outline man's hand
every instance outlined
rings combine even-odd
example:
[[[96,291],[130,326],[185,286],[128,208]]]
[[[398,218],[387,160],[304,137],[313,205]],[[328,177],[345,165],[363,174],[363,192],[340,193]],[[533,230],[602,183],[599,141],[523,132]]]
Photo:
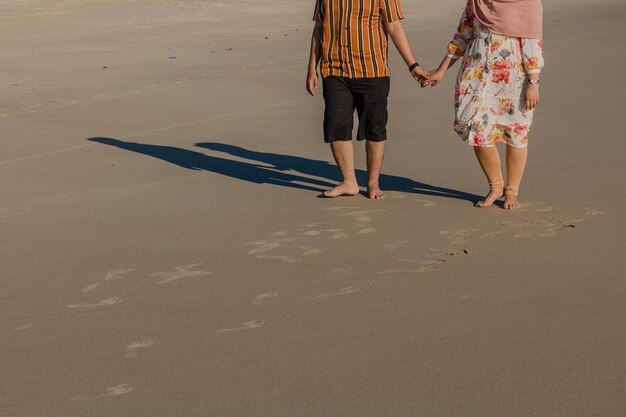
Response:
[[[532,85],[530,84],[526,86],[525,95],[525,106],[527,110],[532,110],[539,105],[540,98],[539,89],[539,85]]]
[[[421,87],[424,88],[428,86],[434,87],[435,86],[444,78],[445,74],[445,70],[439,68],[437,69],[429,72],[430,76],[426,79],[420,81]]]
[[[418,66],[412,70],[411,74],[415,80],[421,83],[426,80],[430,78],[430,73],[424,70],[419,66]]]
[[[313,71],[309,70],[307,76],[306,88],[309,94],[315,97],[316,91],[318,88],[318,77],[317,72],[318,71],[314,70]]]

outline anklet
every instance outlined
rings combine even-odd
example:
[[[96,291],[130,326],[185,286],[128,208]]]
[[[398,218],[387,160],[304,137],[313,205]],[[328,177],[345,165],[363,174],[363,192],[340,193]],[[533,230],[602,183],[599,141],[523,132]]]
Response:
[[[505,188],[505,194],[516,196],[519,194],[519,187],[507,185]]]
[[[504,180],[501,178],[493,182],[489,182],[490,189],[493,190],[497,190],[504,189]]]

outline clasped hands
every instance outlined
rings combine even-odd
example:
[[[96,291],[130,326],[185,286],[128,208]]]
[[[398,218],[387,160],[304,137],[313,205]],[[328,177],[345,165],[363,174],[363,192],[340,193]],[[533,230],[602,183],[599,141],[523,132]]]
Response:
[[[420,84],[422,88],[429,87],[433,87],[437,85],[444,77],[445,71],[438,69],[430,71],[425,71],[420,67],[416,67],[411,73],[414,79]]]

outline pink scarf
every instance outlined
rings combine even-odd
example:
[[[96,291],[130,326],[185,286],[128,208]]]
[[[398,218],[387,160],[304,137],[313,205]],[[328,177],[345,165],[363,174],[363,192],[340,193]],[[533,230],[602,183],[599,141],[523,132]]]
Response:
[[[493,33],[506,36],[513,37],[537,39],[542,39],[543,31],[543,7],[542,0],[473,0],[475,15],[482,25],[488,29]]]

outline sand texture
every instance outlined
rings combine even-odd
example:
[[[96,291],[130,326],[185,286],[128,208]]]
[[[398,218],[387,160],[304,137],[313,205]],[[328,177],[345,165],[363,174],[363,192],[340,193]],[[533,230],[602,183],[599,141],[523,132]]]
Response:
[[[546,68],[542,76],[542,97],[530,139],[530,159],[521,194],[525,207],[517,212],[472,207],[488,188],[472,152],[451,130],[454,71],[435,89],[419,90],[395,50],[390,51],[392,78],[388,148],[381,185],[389,194],[385,201],[370,201],[362,195],[328,200],[316,197],[340,179],[329,150],[322,142],[323,97],[309,98],[304,88],[314,1],[0,0],[0,295],[0,417],[623,417],[626,407],[625,144],[621,123],[626,103],[624,50],[626,7],[623,1],[546,0],[545,35]],[[427,68],[437,66],[458,22],[463,0],[405,1],[405,26],[418,58]],[[359,177],[364,186],[364,151],[357,146]]]

